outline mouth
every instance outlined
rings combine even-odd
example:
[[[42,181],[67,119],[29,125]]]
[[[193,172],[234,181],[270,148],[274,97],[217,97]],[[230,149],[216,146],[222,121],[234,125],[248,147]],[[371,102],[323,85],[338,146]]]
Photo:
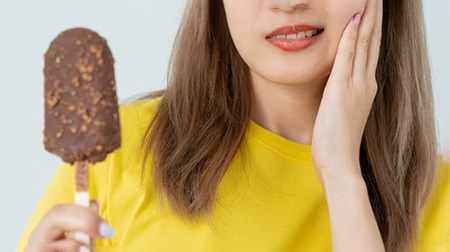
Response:
[[[273,45],[284,51],[291,52],[297,52],[307,48],[313,45],[319,41],[322,36],[320,36],[326,29],[311,26],[307,25],[298,25],[296,26],[290,26],[282,27],[277,29],[267,36],[266,35],[266,40]]]
[[[271,36],[265,37],[268,39],[290,39],[294,40],[304,38],[309,38],[314,37],[324,32],[324,29],[315,29],[313,30],[303,31],[298,33],[290,34],[283,34]]]
[[[267,36],[266,35],[266,39],[288,39],[295,40],[305,38],[309,38],[314,37],[324,32],[324,29],[320,28],[318,28],[306,25],[298,25],[296,26],[290,26],[282,27],[277,29]]]

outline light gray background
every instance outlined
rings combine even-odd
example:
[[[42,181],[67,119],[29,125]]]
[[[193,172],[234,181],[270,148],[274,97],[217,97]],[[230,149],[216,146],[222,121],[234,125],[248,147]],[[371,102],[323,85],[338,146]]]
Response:
[[[0,151],[1,157],[0,174],[0,251],[13,251],[28,220],[59,163],[59,158],[44,151],[42,142],[43,118],[43,55],[52,39],[63,30],[73,27],[89,27],[107,38],[116,60],[116,73],[119,100],[123,101],[132,96],[141,93],[165,87],[165,73],[174,36],[177,30],[185,0],[159,1],[110,1],[105,0],[89,1],[83,0],[73,1],[51,0],[0,0],[0,89],[0,113],[1,117],[0,132]],[[448,62],[450,58],[450,0],[425,0],[426,18],[436,98],[438,120],[441,133],[440,137],[442,145],[450,139],[450,66]]]

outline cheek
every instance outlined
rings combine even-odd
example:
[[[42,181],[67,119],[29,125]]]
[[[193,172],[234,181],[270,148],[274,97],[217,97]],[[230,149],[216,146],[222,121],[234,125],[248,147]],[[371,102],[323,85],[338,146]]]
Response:
[[[328,25],[334,28],[339,28],[341,34],[349,20],[357,13],[363,13],[367,2],[367,0],[342,0],[338,1],[334,0],[324,0],[324,10],[328,17]]]
[[[250,14],[246,15],[245,10],[245,5],[243,6],[244,8],[239,8],[239,0],[224,0],[224,5],[228,26],[233,39],[238,38],[245,37],[245,31],[249,29],[247,26],[252,22]]]
[[[334,54],[336,52],[343,32],[346,26],[352,17],[357,13],[363,13],[367,0],[342,0],[338,1],[334,0],[323,0],[324,11],[327,17],[327,24],[326,24],[329,42],[332,46],[329,50],[333,50]]]
[[[261,8],[261,3],[257,0],[244,1],[240,0],[223,0],[229,30],[234,44],[241,55],[242,56],[253,57],[252,51],[256,44],[260,43],[263,37],[259,32],[260,26],[258,15],[259,14],[257,10]]]

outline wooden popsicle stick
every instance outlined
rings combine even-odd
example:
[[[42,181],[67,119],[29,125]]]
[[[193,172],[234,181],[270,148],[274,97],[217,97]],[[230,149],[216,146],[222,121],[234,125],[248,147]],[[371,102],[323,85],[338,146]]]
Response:
[[[89,184],[88,167],[88,162],[86,161],[75,162],[76,170],[76,183],[75,204],[77,204],[89,208],[90,206]],[[75,239],[86,244],[90,245],[90,237],[86,234],[82,232],[75,232]],[[81,247],[79,252],[90,252],[91,250],[87,247]]]

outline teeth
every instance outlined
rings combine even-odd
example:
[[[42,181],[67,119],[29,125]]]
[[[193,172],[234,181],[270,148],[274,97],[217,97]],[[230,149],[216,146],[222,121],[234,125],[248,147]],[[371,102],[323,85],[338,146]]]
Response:
[[[290,39],[294,40],[295,39],[299,39],[307,37],[309,38],[318,34],[320,29],[314,29],[316,30],[303,31],[296,34],[281,35],[277,35],[270,38],[275,39]]]
[[[300,38],[305,38],[306,36],[306,32],[304,31],[300,32],[297,34],[297,36],[300,40]]]
[[[289,34],[289,36],[288,34],[286,38],[289,39],[297,39],[297,34]]]

